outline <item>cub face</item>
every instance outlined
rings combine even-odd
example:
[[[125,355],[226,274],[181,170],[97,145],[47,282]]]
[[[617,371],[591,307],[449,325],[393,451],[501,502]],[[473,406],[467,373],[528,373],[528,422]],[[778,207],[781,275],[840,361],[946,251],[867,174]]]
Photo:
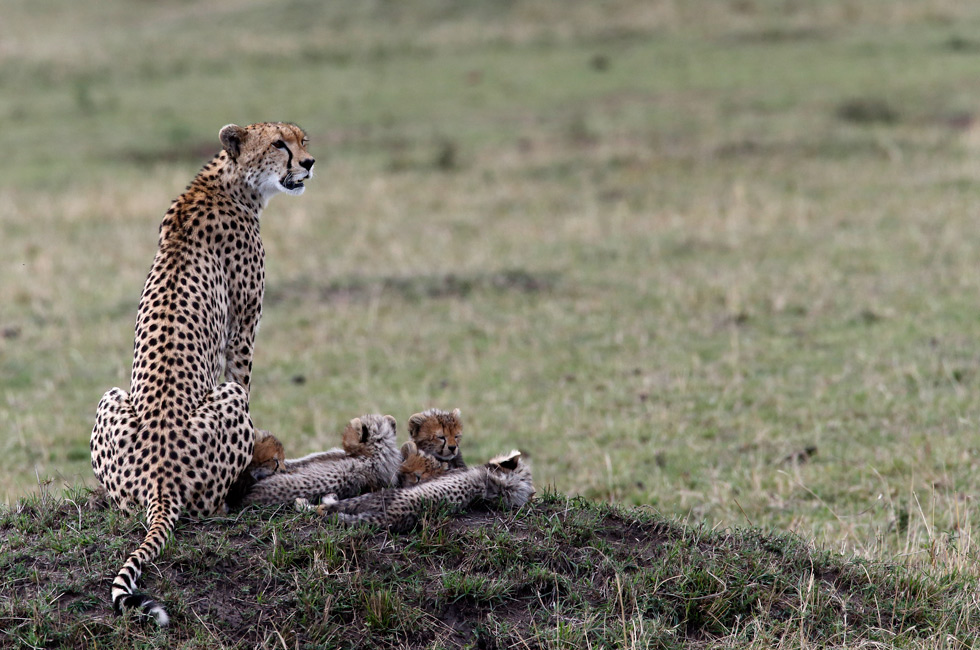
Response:
[[[255,190],[266,199],[280,192],[299,196],[305,191],[304,181],[311,177],[315,161],[306,148],[308,139],[304,131],[296,125],[288,123],[260,123],[243,127],[233,124],[226,125],[219,131],[219,138],[229,159],[243,171],[246,184]]]
[[[418,449],[415,442],[409,441],[401,447],[402,461],[398,471],[397,482],[397,487],[410,487],[445,474],[448,469],[446,463],[440,461],[433,456]]]
[[[285,459],[285,452],[282,443],[273,435],[267,431],[256,429],[252,461],[230,486],[226,496],[225,508],[238,508],[251,487],[257,482],[280,471],[284,467]]]
[[[412,440],[417,446],[418,450],[430,454],[440,461],[445,462],[455,461],[460,454],[459,445],[462,433],[462,424],[460,420],[460,411],[457,407],[450,413],[436,409],[432,409],[412,415],[409,421],[409,432]]]
[[[285,465],[285,454],[284,447],[280,441],[268,431],[256,430],[256,438],[252,460],[246,469],[254,479],[259,480],[277,472]]]

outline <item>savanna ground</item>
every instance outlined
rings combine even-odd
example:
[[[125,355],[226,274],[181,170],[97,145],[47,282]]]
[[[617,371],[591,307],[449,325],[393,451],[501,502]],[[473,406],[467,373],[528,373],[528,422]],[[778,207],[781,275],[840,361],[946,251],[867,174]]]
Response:
[[[903,644],[942,644],[980,634],[968,612],[978,590],[973,526],[980,489],[980,354],[980,239],[976,235],[980,171],[980,6],[943,0],[508,2],[271,2],[9,2],[0,24],[0,432],[0,495],[7,503],[2,553],[32,539],[14,504],[50,476],[54,486],[92,484],[87,443],[97,401],[107,387],[128,386],[134,314],[163,211],[217,146],[216,132],[224,123],[287,119],[307,127],[318,172],[304,196],[274,198],[262,220],[268,260],[266,308],[257,348],[251,409],[256,425],[278,432],[294,455],[335,445],[342,423],[364,412],[390,412],[401,422],[428,405],[463,409],[468,460],[519,447],[533,460],[538,489],[651,509],[694,526],[792,532],[819,548],[870,561],[867,583],[926,604],[939,618],[891,627]],[[92,573],[117,565],[138,536],[137,523],[96,514],[86,533],[100,539],[107,524],[129,535]],[[893,642],[862,628],[856,639],[845,632],[798,636],[799,644]],[[887,582],[898,571],[926,584],[922,598]],[[728,621],[697,642],[739,638],[742,623]],[[193,531],[183,530],[169,553],[192,553]],[[209,644],[206,628],[185,606],[188,623]],[[623,623],[646,620],[637,608],[621,610]],[[781,627],[763,645],[796,640]],[[667,612],[665,629],[691,619]],[[639,640],[663,638],[650,622]],[[268,575],[288,576],[288,562]]]

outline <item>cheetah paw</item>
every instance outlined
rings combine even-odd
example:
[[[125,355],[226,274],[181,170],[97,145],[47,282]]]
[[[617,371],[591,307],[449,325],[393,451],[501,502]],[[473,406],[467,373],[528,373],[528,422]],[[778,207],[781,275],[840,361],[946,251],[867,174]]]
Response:
[[[295,498],[295,509],[300,512],[316,510],[316,507],[310,504],[309,500],[305,498]]]

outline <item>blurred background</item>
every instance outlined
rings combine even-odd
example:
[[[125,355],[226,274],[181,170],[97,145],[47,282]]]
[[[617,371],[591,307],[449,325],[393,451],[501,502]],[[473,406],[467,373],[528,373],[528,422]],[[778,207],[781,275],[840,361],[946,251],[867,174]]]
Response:
[[[293,121],[308,129],[317,172],[303,197],[276,197],[262,216],[267,258],[265,313],[257,343],[251,408],[255,424],[278,433],[292,456],[336,445],[344,422],[365,412],[392,413],[403,427],[412,413],[431,407],[463,410],[465,458],[472,463],[517,446],[533,461],[538,488],[637,505],[706,525],[777,527],[856,554],[924,554],[941,542],[968,553],[978,490],[978,401],[980,132],[980,5],[949,0],[545,0],[322,3],[309,0],[122,1],[5,0],[0,30],[0,498],[10,503],[45,482],[93,485],[87,442],[98,400],[110,386],[128,388],[136,307],[164,211],[218,147],[217,132],[226,122]]]

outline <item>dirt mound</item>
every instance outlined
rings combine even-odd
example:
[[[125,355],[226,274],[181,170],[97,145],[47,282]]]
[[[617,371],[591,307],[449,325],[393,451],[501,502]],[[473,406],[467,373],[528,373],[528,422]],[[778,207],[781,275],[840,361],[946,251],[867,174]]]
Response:
[[[96,643],[106,647],[157,646],[397,648],[458,647],[662,647],[710,644],[721,639],[778,640],[791,635],[818,643],[860,639],[886,641],[897,635],[918,635],[942,625],[934,613],[942,609],[943,590],[923,579],[814,550],[797,538],[754,531],[719,533],[682,526],[645,511],[602,505],[549,492],[517,512],[474,511],[455,518],[433,508],[413,532],[397,536],[371,527],[347,528],[289,509],[249,509],[231,517],[181,523],[166,551],[144,574],[147,590],[167,606],[173,623],[167,631],[111,612],[109,597],[111,577],[144,534],[141,522],[106,509],[87,509],[85,490],[61,498],[37,497],[0,512],[0,574],[6,576],[0,601],[0,626],[6,641],[48,647],[79,647]]]

